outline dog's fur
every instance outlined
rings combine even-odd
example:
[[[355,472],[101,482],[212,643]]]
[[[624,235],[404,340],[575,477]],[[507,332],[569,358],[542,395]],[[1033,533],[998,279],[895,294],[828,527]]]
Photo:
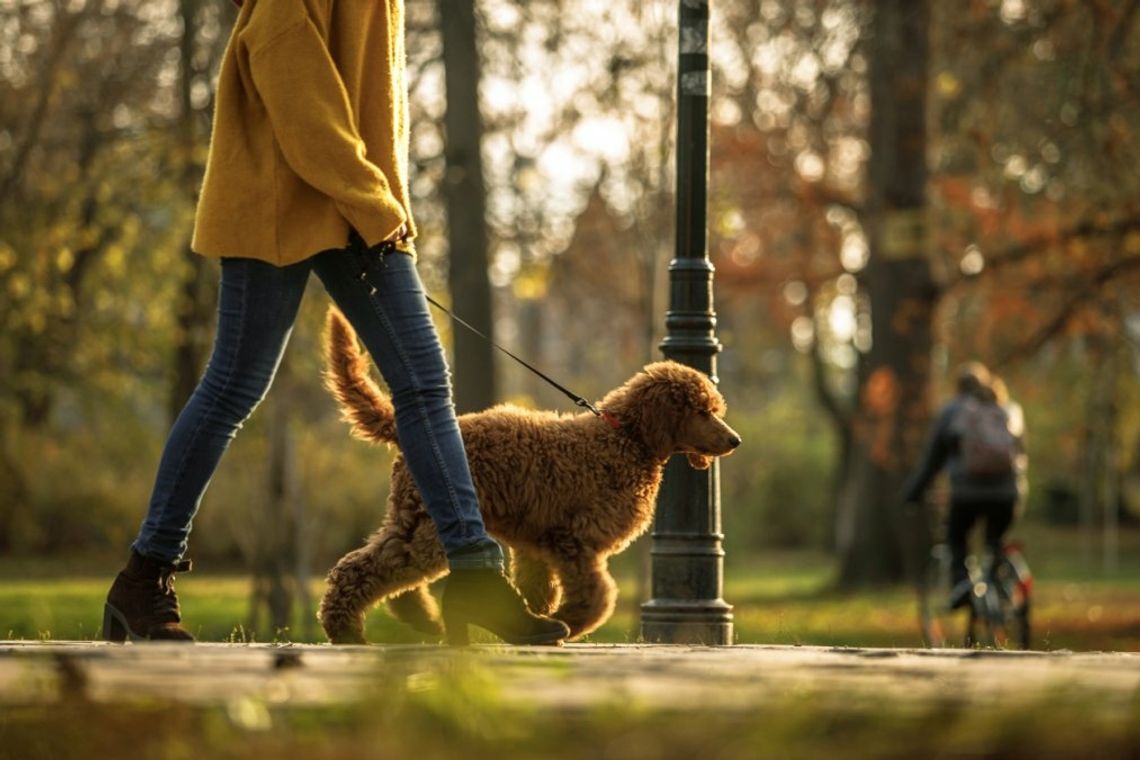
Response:
[[[486,527],[492,535],[510,548],[512,578],[533,612],[563,620],[575,638],[594,630],[613,613],[617,590],[607,570],[607,557],[624,549],[650,525],[664,465],[673,454],[685,454],[693,468],[708,469],[713,458],[730,453],[741,441],[723,419],[726,403],[705,374],[668,360],[652,364],[603,398],[598,407],[621,422],[617,429],[591,413],[571,415],[502,406],[458,418]],[[388,509],[382,525],[362,547],[344,556],[330,572],[319,616],[329,639],[338,643],[363,643],[364,615],[373,604],[384,599],[393,615],[424,633],[441,633],[440,614],[427,586],[448,572],[444,552],[401,455],[394,460]],[[369,377],[369,362],[346,319],[331,309],[327,327],[327,382],[355,436],[371,442],[397,443],[393,405]]]

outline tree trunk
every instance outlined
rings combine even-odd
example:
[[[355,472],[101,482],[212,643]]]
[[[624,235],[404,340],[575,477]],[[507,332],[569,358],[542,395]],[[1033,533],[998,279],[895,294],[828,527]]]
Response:
[[[1101,569],[1109,577],[1116,572],[1119,559],[1119,537],[1118,533],[1120,484],[1118,441],[1119,435],[1119,390],[1118,383],[1122,338],[1107,335],[1089,338],[1090,365],[1093,369],[1086,405],[1087,415],[1080,480],[1080,519],[1085,563],[1090,572],[1095,566],[1095,541],[1098,528],[1101,535]]]
[[[836,539],[840,562],[840,584],[849,587],[901,581],[907,568],[908,550],[918,537],[905,535],[896,499],[901,482],[914,463],[930,413],[928,399],[933,308],[938,295],[929,271],[926,214],[926,105],[929,15],[928,0],[884,0],[875,4],[870,69],[871,112],[867,216],[864,220],[872,255],[863,281],[869,295],[873,322],[872,347],[861,359],[860,388],[852,431],[854,448],[840,497]]]
[[[182,254],[184,273],[178,292],[175,339],[172,361],[173,380],[168,401],[168,413],[171,420],[175,419],[197,385],[209,348],[209,328],[211,321],[212,277],[205,260],[191,251],[188,240]],[[193,105],[192,92],[196,71],[194,61],[199,29],[199,0],[179,0],[182,31],[179,47],[180,76],[179,93],[181,115],[179,124],[180,136],[179,148],[183,191],[196,199],[203,169],[195,157],[198,137],[195,126],[198,116]]]
[[[43,428],[48,423],[56,401],[57,389],[66,385],[73,374],[72,362],[75,346],[81,339],[81,315],[85,313],[85,288],[87,276],[114,236],[115,230],[99,227],[97,220],[99,207],[98,190],[91,176],[92,167],[99,153],[105,146],[104,136],[99,131],[96,112],[84,109],[76,121],[82,126],[76,163],[79,173],[78,187],[88,188],[81,207],[72,264],[68,270],[59,274],[44,272],[41,285],[45,290],[70,301],[71,309],[65,312],[49,312],[43,329],[30,331],[22,327],[15,337],[14,375],[23,379],[15,394],[21,413],[21,426],[30,430]]]
[[[488,234],[485,213],[486,197],[481,156],[482,123],[478,100],[480,62],[476,45],[475,0],[439,0],[439,14],[442,34],[446,89],[446,171],[443,189],[446,201],[449,244],[449,285],[456,312],[474,325],[493,335],[492,301],[488,270]],[[497,399],[492,346],[458,333],[453,346],[456,408],[460,412],[477,411],[491,406]]]
[[[178,292],[175,340],[172,359],[173,378],[167,407],[170,421],[175,420],[196,387],[208,356],[211,318],[210,296],[214,291],[212,285],[213,279],[206,260],[186,247],[182,255],[186,271]]]
[[[294,506],[297,496],[289,408],[288,383],[282,383],[273,404],[269,430],[270,451],[268,491],[266,501],[265,525],[272,528],[264,532],[268,545],[263,546],[268,593],[267,600],[272,630],[276,632],[289,627],[293,616],[293,603],[295,587],[292,576],[296,551],[296,532],[293,528]]]
[[[16,547],[15,534],[18,510],[26,511],[29,488],[28,481],[20,462],[18,441],[16,435],[18,423],[14,416],[0,409],[0,556],[6,555]]]
[[[304,541],[304,508],[298,475],[291,413],[297,402],[295,386],[290,367],[290,360],[286,355],[277,373],[272,394],[266,401],[268,452],[268,467],[265,497],[252,515],[255,534],[251,536],[249,555],[251,559],[253,589],[248,617],[251,633],[260,631],[262,609],[268,614],[268,634],[273,635],[290,627],[294,617],[294,604],[299,605],[306,624],[301,635],[311,635],[311,600],[307,592],[308,567],[306,554],[302,549]]]

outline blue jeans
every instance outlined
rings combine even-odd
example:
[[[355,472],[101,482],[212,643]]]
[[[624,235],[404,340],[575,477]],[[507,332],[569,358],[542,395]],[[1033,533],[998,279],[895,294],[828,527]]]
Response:
[[[985,522],[985,544],[995,560],[1000,557],[1005,535],[1013,523],[1015,501],[1011,499],[995,499],[975,500],[956,499],[952,497],[947,522],[946,540],[951,550],[951,588],[968,579],[969,575],[966,564],[969,534],[974,525],[982,518]]]
[[[253,259],[223,258],[215,345],[203,377],[172,428],[161,459],[147,515],[132,547],[141,555],[174,563],[185,553],[192,520],[219,461],[239,429],[267,393],[283,355],[311,271],[315,271],[330,296],[354,326],[380,370],[392,396],[401,451],[439,535],[451,567],[503,567],[503,550],[486,534],[452,402],[450,374],[412,256],[397,252],[382,253],[351,248],[325,251],[305,261],[281,268]]]

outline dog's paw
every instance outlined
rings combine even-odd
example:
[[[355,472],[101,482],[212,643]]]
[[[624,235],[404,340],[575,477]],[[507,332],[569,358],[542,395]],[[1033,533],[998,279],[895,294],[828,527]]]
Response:
[[[340,645],[365,645],[367,642],[362,631],[353,629],[349,630],[337,630],[331,631],[326,629],[326,634],[331,644]]]

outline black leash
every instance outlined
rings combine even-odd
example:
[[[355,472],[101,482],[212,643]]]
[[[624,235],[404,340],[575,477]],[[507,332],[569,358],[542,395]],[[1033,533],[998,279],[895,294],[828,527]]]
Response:
[[[455,322],[463,326],[567,396],[578,406],[588,410],[598,417],[603,419],[612,427],[616,429],[620,427],[620,420],[610,413],[601,411],[587,400],[566,388],[512,352],[497,343],[487,335],[424,292],[428,302],[445,313]],[[367,281],[367,260],[363,254],[368,250],[357,235],[354,240],[350,238],[350,248],[356,253],[362,264],[361,279]],[[395,250],[395,243],[389,242],[381,244],[380,259]]]
[[[614,428],[620,427],[620,421],[611,414],[601,411],[584,398],[572,392],[509,350],[500,345],[484,333],[457,315],[452,311],[425,293],[427,301],[448,315],[452,320],[465,327],[497,349],[505,354],[561,392],[569,398],[578,406],[589,410],[596,416],[602,418]]]

